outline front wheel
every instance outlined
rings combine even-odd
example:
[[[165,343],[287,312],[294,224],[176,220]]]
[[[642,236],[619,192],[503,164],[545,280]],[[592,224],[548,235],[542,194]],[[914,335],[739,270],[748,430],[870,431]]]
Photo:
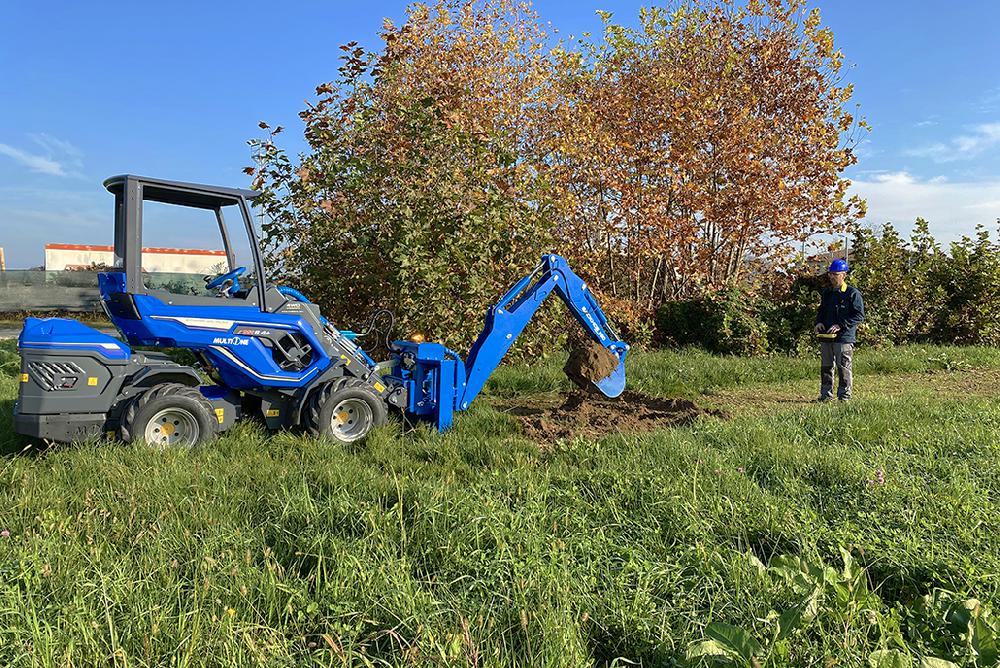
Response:
[[[156,447],[190,447],[212,440],[218,434],[218,421],[213,414],[212,406],[203,396],[199,389],[175,383],[165,383],[151,388],[132,400],[122,416],[120,431],[122,439],[127,442],[144,442]]]
[[[350,443],[360,441],[367,437],[371,430],[385,423],[387,414],[386,404],[360,379],[345,377],[328,383],[314,393],[309,400],[307,425],[313,434],[325,436],[343,443]]]

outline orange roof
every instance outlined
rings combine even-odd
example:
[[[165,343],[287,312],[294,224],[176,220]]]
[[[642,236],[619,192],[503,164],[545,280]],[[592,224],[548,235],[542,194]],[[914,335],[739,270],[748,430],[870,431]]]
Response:
[[[141,249],[143,253],[190,255],[225,256],[225,251],[221,250],[189,249],[152,247],[145,247]],[[45,244],[45,250],[62,250],[95,251],[113,252],[113,246],[106,245],[57,244],[56,243]]]

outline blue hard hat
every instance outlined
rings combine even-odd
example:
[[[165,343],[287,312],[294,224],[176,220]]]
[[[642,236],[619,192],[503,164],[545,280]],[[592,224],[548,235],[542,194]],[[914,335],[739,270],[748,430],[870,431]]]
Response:
[[[835,259],[831,264],[828,270],[829,273],[838,272],[849,272],[849,267],[847,261],[843,259]]]

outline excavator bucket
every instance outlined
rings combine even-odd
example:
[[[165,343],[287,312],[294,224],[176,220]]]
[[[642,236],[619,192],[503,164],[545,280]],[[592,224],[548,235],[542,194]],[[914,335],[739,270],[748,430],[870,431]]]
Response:
[[[628,350],[620,352],[619,363],[613,372],[608,376],[600,380],[592,381],[595,386],[605,395],[610,398],[615,398],[621,395],[624,390],[626,381],[625,370],[625,358]]]

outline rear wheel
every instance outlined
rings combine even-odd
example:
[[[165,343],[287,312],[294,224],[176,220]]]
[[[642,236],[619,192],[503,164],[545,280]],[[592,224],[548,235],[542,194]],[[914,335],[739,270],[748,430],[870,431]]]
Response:
[[[350,443],[363,440],[374,428],[385,424],[387,411],[385,403],[381,399],[364,381],[355,378],[345,377],[328,383],[312,394],[309,400],[306,424],[313,434],[326,436],[343,443]]]
[[[151,388],[132,400],[122,416],[120,431],[122,439],[128,442],[145,442],[156,447],[190,447],[212,440],[218,434],[218,420],[214,416],[211,404],[204,398],[199,389],[175,383],[166,383]]]

